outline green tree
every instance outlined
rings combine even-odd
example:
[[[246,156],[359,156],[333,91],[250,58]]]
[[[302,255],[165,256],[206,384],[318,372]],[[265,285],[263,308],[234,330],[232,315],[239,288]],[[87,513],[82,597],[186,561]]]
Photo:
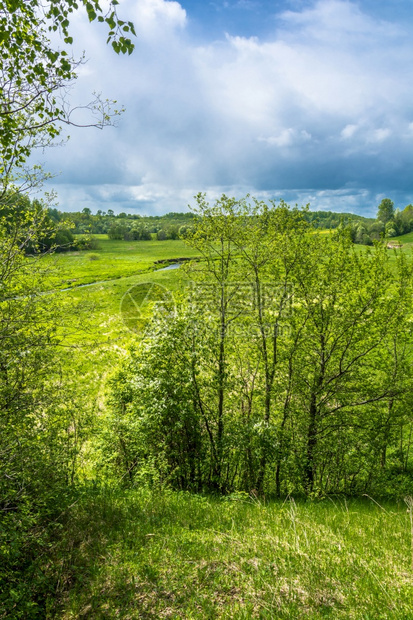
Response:
[[[73,41],[69,32],[71,13],[81,6],[86,10],[90,21],[104,21],[109,29],[108,40],[116,53],[130,53],[133,47],[128,33],[133,33],[133,24],[121,21],[116,14],[117,1],[101,4],[94,0],[51,0],[45,3],[35,0],[4,0],[0,5],[0,415],[0,615],[10,617],[47,617],[46,597],[52,586],[36,567],[36,558],[47,549],[46,536],[47,525],[65,506],[65,487],[75,480],[75,465],[81,424],[78,416],[85,411],[76,404],[79,397],[63,370],[59,348],[62,336],[60,321],[62,308],[54,294],[43,294],[45,283],[40,250],[45,239],[54,244],[62,240],[60,232],[53,231],[46,207],[38,209],[23,194],[40,183],[44,176],[38,169],[27,170],[27,161],[34,148],[46,146],[55,140],[64,124],[76,124],[67,94],[76,78],[76,69],[83,60],[73,58],[70,46]],[[100,128],[108,124],[116,113],[111,102],[95,97],[87,106],[96,118],[90,124]],[[61,33],[63,47],[50,43],[49,31]],[[30,249],[40,253],[29,260],[24,254]]]
[[[159,230],[158,230],[156,234],[157,238],[157,240],[163,241],[167,239],[168,238],[167,233],[165,230],[161,229]]]
[[[48,519],[63,510],[75,475],[75,465],[79,447],[79,420],[84,412],[65,374],[60,345],[63,335],[64,311],[59,299],[54,295],[40,293],[46,284],[47,273],[43,268],[41,253],[27,260],[26,247],[40,247],[45,229],[43,218],[47,210],[26,209],[19,215],[15,213],[12,221],[5,216],[0,217],[0,603],[1,613],[8,617],[38,617],[45,614],[44,595],[50,585],[47,579],[37,579],[36,556],[45,552]]]
[[[235,230],[237,225],[237,200],[224,196],[211,207],[207,202],[204,194],[198,194],[195,212],[198,216],[195,228],[185,239],[188,244],[197,250],[204,259],[203,267],[196,266],[190,273],[197,284],[193,292],[194,296],[213,297],[209,308],[212,313],[212,319],[216,321],[213,330],[217,337],[212,344],[213,383],[214,388],[209,395],[210,403],[204,406],[214,406],[216,414],[210,437],[213,459],[213,467],[212,482],[215,489],[223,489],[226,484],[223,479],[223,473],[227,414],[226,407],[226,398],[228,390],[228,332],[237,317],[238,311],[236,302],[241,282],[237,276],[239,264],[236,255],[236,247],[234,243]]]
[[[134,32],[133,24],[119,20],[116,10],[117,1],[109,2],[106,11],[97,0],[64,0],[52,0],[46,4],[33,0],[25,2],[21,0],[4,0],[0,8],[0,178],[4,192],[12,181],[15,168],[23,166],[33,148],[47,145],[59,135],[61,124],[76,124],[66,94],[68,89],[76,79],[76,68],[83,61],[74,59],[69,48],[61,49],[50,42],[48,32],[59,30],[67,47],[74,41],[69,33],[71,14],[80,6],[85,7],[90,21],[98,20],[106,23],[109,30],[108,40],[117,53],[130,53],[134,47],[127,35]],[[100,128],[109,123],[113,114],[111,102],[102,100],[97,96],[88,106],[99,118],[90,122]]]
[[[338,445],[357,424],[361,428],[366,424],[362,418],[369,419],[373,428],[376,406],[400,397],[401,391],[400,379],[403,365],[406,361],[406,332],[402,325],[407,325],[411,275],[401,256],[395,274],[383,245],[363,254],[362,258],[344,237],[327,241],[315,237],[307,243],[312,244],[307,259],[298,265],[295,283],[295,295],[298,303],[292,320],[301,330],[301,341],[295,361],[295,407],[306,414],[300,421],[303,426],[303,485],[310,492],[317,486],[323,486],[323,476],[338,474],[328,474],[327,447],[333,448],[325,438],[333,435]],[[355,433],[352,440],[359,441],[361,433]]]
[[[385,233],[387,237],[392,237],[396,236],[397,233],[396,228],[396,224],[394,220],[391,220],[387,222],[385,226]]]
[[[388,198],[384,198],[378,206],[377,219],[386,224],[390,221],[394,219],[394,203]]]
[[[185,317],[181,316],[172,321],[153,322],[152,329],[140,344],[139,349],[132,349],[128,363],[111,379],[112,393],[111,401],[113,405],[111,420],[113,443],[106,447],[108,463],[123,470],[128,479],[154,483],[160,481],[181,489],[199,491],[205,486],[210,461],[207,444],[202,437],[204,421],[199,414],[195,386],[192,380],[194,366],[199,353],[191,345]]]
[[[175,321],[158,317],[115,386],[113,404],[116,412],[123,411],[117,393],[127,390],[126,421],[121,430],[119,444],[140,446],[139,463],[151,462],[158,475],[180,488],[194,487],[224,492],[236,489],[281,494],[294,493],[365,492],[387,473],[387,462],[405,464],[411,446],[399,450],[397,438],[409,433],[409,414],[405,406],[411,386],[409,307],[412,279],[411,266],[402,254],[392,263],[383,242],[361,252],[354,247],[347,227],[341,227],[334,236],[317,234],[306,225],[303,213],[284,204],[268,206],[260,202],[223,197],[211,207],[202,194],[197,197],[197,218],[187,241],[203,259],[186,268],[193,283]],[[188,440],[196,436],[196,451],[190,456]],[[171,392],[171,410],[163,398]],[[128,435],[129,424],[136,432],[132,440]],[[186,472],[180,480],[175,474]]]

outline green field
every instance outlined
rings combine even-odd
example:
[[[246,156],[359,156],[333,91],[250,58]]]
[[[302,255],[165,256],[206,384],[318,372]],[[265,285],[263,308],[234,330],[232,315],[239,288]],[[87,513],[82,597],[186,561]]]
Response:
[[[154,270],[161,267],[156,261],[172,261],[179,258],[194,257],[196,253],[182,241],[113,241],[108,239],[106,235],[96,235],[98,243],[98,249],[89,251],[79,251],[57,254],[44,258],[44,266],[49,272],[49,287],[55,289],[74,287],[95,282],[133,276],[139,274]]]
[[[160,241],[137,242],[111,241],[102,237],[99,241],[100,249],[89,252],[79,252],[56,255],[46,259],[52,266],[52,275],[48,279],[49,286],[56,286],[55,294],[63,311],[63,319],[60,328],[63,339],[62,363],[73,370],[73,374],[82,386],[81,390],[87,409],[103,415],[106,409],[106,386],[108,378],[125,355],[131,343],[139,340],[139,335],[129,329],[122,320],[121,305],[123,296],[138,283],[155,282],[175,294],[183,288],[186,280],[183,269],[164,269],[165,265],[156,261],[172,261],[195,255],[182,241]],[[83,473],[86,477],[94,476],[95,472],[91,466],[94,458],[85,457]],[[97,255],[98,259],[90,260],[90,254]]]
[[[396,237],[391,238],[389,242],[396,241],[397,241],[401,243],[403,248],[404,247],[411,247],[413,243],[413,232],[412,232]]]
[[[129,330],[122,320],[121,305],[123,296],[135,285],[144,282],[159,283],[177,296],[187,282],[184,269],[159,271],[159,261],[195,256],[181,241],[123,242],[100,238],[100,250],[59,255],[46,259],[54,271],[49,281],[57,290],[64,317],[61,329],[64,336],[64,362],[70,369],[94,421],[87,431],[79,463],[78,485],[73,504],[56,520],[57,535],[50,538],[49,551],[34,560],[34,568],[54,585],[49,597],[49,618],[76,619],[238,618],[299,619],[304,618],[413,619],[413,533],[410,516],[403,502],[380,505],[370,498],[356,499],[335,498],[304,502],[289,496],[284,502],[261,499],[240,492],[224,499],[158,489],[122,489],[122,485],[105,486],[104,474],[99,470],[99,437],[107,411],[107,381],[133,342],[139,341],[139,335]],[[413,234],[403,237],[406,248],[413,242]]]
[[[232,618],[301,619],[337,618],[356,619],[408,619],[413,617],[413,573],[409,516],[403,503],[379,506],[368,498],[360,500],[331,499],[320,502],[295,502],[292,497],[283,502],[264,503],[241,493],[222,500],[176,492],[120,491],[93,492],[90,488],[73,509],[65,527],[65,538],[54,551],[64,561],[60,568],[61,584],[55,603],[58,608],[57,617],[67,620],[76,618],[107,619],[173,618],[178,619]],[[68,592],[64,587],[65,582],[72,584]]]

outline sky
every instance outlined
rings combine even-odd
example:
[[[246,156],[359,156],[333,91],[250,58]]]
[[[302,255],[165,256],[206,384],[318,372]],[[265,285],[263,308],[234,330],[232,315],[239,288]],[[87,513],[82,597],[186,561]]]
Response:
[[[65,146],[39,153],[37,159],[56,176],[47,187],[56,189],[60,210],[73,211],[85,208],[152,215],[187,210],[197,192],[206,192],[210,202],[224,194],[241,198],[248,193],[260,199],[284,200],[290,204],[309,205],[312,210],[329,210],[375,216],[380,199],[389,196],[400,209],[413,202],[413,0],[180,0],[119,0],[119,17],[134,21],[137,34],[135,52],[129,57],[117,56],[106,44],[106,31],[102,24],[90,24],[82,12],[75,15],[72,25],[76,55],[85,50],[87,60],[70,95],[74,105],[89,101],[94,90],[126,107],[117,126],[102,130],[69,128],[70,139]]]

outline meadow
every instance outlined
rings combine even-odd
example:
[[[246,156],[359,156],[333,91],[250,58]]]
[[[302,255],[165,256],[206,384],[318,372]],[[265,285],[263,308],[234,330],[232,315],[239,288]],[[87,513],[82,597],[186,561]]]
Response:
[[[140,334],[130,330],[121,315],[122,298],[138,283],[156,283],[171,291],[177,300],[188,283],[185,267],[164,269],[181,258],[196,258],[198,253],[180,241],[112,241],[100,235],[97,250],[63,253],[41,259],[48,276],[42,294],[55,298],[61,311],[58,328],[62,339],[60,359],[65,389],[65,408],[74,414],[69,430],[69,448],[74,452],[73,475],[64,497],[61,490],[51,501],[59,506],[50,521],[40,521],[25,531],[23,544],[0,538],[0,549],[7,559],[9,588],[0,594],[0,618],[116,619],[161,619],[248,618],[288,619],[351,618],[359,620],[413,618],[413,507],[403,499],[387,501],[377,496],[348,497],[344,494],[306,499],[294,492],[278,500],[253,492],[236,492],[220,495],[174,491],[160,478],[152,485],[130,482],[122,469],[116,475],[106,469],[111,443],[107,441],[111,410],[109,382],[127,356],[130,346],[140,342]],[[413,235],[402,237],[403,251],[410,252]],[[388,250],[393,262],[395,250]]]
[[[400,236],[392,237],[390,241],[397,241],[403,245],[401,246],[405,249],[412,249],[413,243],[413,232],[411,232]]]
[[[106,235],[97,235],[99,248],[89,252],[72,252],[44,257],[44,268],[47,273],[45,284],[45,294],[55,296],[61,309],[59,332],[62,339],[61,356],[63,368],[70,373],[82,398],[82,405],[98,425],[106,410],[107,386],[108,380],[126,355],[130,343],[139,340],[139,335],[131,331],[122,319],[121,306],[123,297],[136,285],[149,282],[158,284],[174,294],[183,289],[186,279],[182,269],[165,269],[169,263],[174,263],[176,259],[194,257],[195,253],[181,241],[134,241],[130,242],[109,240]],[[82,454],[83,465],[78,474],[81,480],[96,476],[93,439],[85,442]],[[89,418],[89,434],[93,437],[95,426]]]
[[[183,257],[194,257],[196,253],[181,240],[169,241],[119,241],[109,240],[107,235],[95,235],[98,245],[97,249],[86,251],[73,251],[45,257],[44,266],[48,271],[48,288],[53,289],[72,288],[91,283],[129,277],[155,270],[163,266],[157,261],[171,261]]]
[[[298,618],[347,618],[362,619],[413,618],[413,540],[412,515],[404,501],[389,503],[367,497],[357,499],[334,497],[307,502],[290,496],[283,501],[270,501],[245,493],[236,493],[223,498],[170,491],[166,488],[153,489],[125,488],[97,483],[100,474],[95,468],[96,454],[92,438],[85,443],[81,481],[74,504],[58,519],[59,536],[50,542],[50,553],[39,561],[39,567],[58,587],[49,600],[49,616],[66,620],[78,618],[177,618]],[[132,342],[140,339],[122,321],[120,306],[123,295],[136,284],[147,281],[159,283],[177,294],[187,283],[183,269],[159,270],[157,261],[188,257],[195,254],[180,241],[115,242],[102,238],[92,260],[89,252],[61,255],[52,258],[59,273],[54,276],[60,287],[71,284],[72,289],[56,293],[67,308],[66,341],[76,348],[77,376],[81,375],[87,397],[94,405],[97,419],[105,417],[107,379]],[[87,282],[90,286],[75,288]]]
[[[51,580],[54,571],[58,572],[57,588],[50,600],[49,616],[66,620],[79,618],[98,619],[178,619],[233,618],[302,619],[340,618],[364,620],[413,618],[413,579],[411,518],[404,503],[379,505],[369,497],[361,499],[329,498],[322,501],[305,502],[289,497],[284,501],[267,502],[239,493],[222,498],[167,491],[98,489],[88,486],[61,524],[64,536],[51,548],[49,556],[39,567]]]

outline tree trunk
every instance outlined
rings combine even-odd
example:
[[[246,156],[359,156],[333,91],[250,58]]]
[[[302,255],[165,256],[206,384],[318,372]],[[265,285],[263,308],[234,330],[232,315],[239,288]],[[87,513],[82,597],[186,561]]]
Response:
[[[311,493],[314,487],[315,473],[315,464],[314,460],[317,443],[317,417],[316,396],[313,392],[311,399],[310,408],[310,418],[307,436],[306,461],[304,472],[304,486],[307,493]]]

